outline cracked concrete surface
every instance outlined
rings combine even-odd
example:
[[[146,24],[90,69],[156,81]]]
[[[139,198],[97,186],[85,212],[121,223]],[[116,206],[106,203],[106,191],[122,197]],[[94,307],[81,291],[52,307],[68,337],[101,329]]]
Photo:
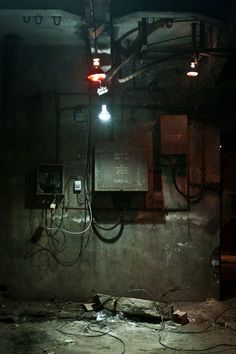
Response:
[[[151,354],[172,353],[178,352],[183,353],[197,352],[216,353],[225,352],[229,354],[236,354],[236,298],[222,302],[211,299],[204,302],[179,303],[174,304],[174,309],[179,309],[188,313],[189,321],[188,325],[180,326],[170,321],[162,323],[154,323],[132,320],[105,312],[84,312],[81,304],[68,302],[34,303],[2,301],[0,315],[0,354],[6,354],[85,354],[104,353],[111,354],[138,354],[147,353]]]

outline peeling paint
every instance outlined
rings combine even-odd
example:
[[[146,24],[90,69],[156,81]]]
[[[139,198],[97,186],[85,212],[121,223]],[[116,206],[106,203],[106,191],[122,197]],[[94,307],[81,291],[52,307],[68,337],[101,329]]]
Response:
[[[179,245],[177,246],[189,248],[193,248],[193,246],[191,244],[187,243],[176,243]]]
[[[183,222],[184,221],[188,221],[195,225],[200,226],[202,226],[207,225],[212,218],[212,214],[207,215],[206,211],[204,215],[198,215],[194,212],[188,212],[190,213],[183,212],[179,212],[177,213],[166,214],[166,221],[170,221],[174,222],[179,221]]]
[[[77,218],[73,217],[72,220],[74,223],[79,223],[77,224],[84,223],[85,221],[84,217]],[[90,221],[90,217],[88,215],[86,218],[86,222],[89,222]]]
[[[53,219],[56,219],[61,220],[63,216],[63,219],[68,217],[68,213],[63,213],[63,215],[54,215]]]

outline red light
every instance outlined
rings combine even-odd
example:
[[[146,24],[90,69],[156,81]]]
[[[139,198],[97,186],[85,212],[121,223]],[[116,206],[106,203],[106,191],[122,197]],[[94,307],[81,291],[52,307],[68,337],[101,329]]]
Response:
[[[104,80],[106,78],[106,74],[103,71],[99,72],[94,72],[96,71],[92,72],[88,75],[87,79],[88,77],[88,80],[95,82],[99,82]]]
[[[88,80],[95,82],[100,82],[102,81],[106,78],[106,74],[104,72],[100,67],[100,59],[98,58],[94,58],[93,61],[93,68],[89,74],[88,73],[88,77],[87,75]]]

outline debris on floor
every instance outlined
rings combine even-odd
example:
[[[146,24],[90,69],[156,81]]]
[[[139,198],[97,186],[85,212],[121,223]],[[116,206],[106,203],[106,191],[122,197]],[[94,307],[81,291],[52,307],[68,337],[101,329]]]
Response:
[[[192,352],[205,352],[213,354],[227,350],[227,354],[236,354],[236,346],[235,330],[236,318],[236,298],[223,302],[210,299],[204,302],[193,302],[173,304],[178,314],[184,313],[183,319],[188,314],[192,320],[185,324],[182,329],[181,324],[175,323],[172,318],[168,320],[152,320],[148,317],[135,317],[135,321],[126,316],[123,312],[112,311],[101,307],[95,311],[86,311],[81,303],[56,301],[50,302],[18,302],[4,301],[0,307],[0,354],[97,354],[138,354],[146,352],[153,354],[172,354],[176,351],[185,354]],[[6,319],[12,319],[8,323]]]
[[[135,298],[123,297],[116,297],[108,295],[98,293],[94,296],[94,300],[97,305],[97,308],[103,308],[115,312],[119,313],[123,313],[128,316],[136,316],[144,318],[162,319],[167,320],[171,319],[173,311],[172,306],[166,303],[154,301]]]
[[[187,312],[180,311],[179,309],[177,310],[175,310],[172,315],[173,321],[176,323],[183,325],[187,324],[189,322],[187,314]]]
[[[85,310],[88,311],[93,311],[94,309],[94,307],[95,303],[83,303],[83,305],[82,305]]]

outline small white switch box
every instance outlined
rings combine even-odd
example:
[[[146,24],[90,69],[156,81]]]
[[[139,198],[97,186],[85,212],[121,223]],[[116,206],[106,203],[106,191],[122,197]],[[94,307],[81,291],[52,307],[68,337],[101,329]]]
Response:
[[[54,202],[53,201],[50,205],[50,209],[55,210],[56,208],[56,203]]]
[[[81,186],[82,188],[81,184],[81,180],[75,180],[73,186],[73,192],[76,193],[80,193],[81,191]]]

